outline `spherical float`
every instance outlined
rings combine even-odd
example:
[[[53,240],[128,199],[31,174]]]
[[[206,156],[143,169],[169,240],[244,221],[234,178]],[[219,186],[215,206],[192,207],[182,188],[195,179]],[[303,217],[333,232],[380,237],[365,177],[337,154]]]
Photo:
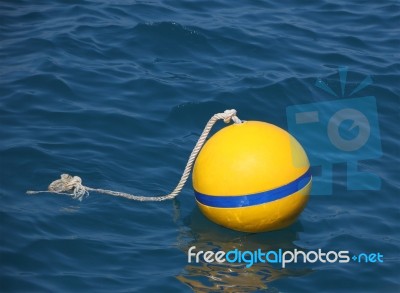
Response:
[[[311,187],[312,179],[309,169],[309,162],[305,151],[296,139],[284,130],[272,124],[256,121],[247,121],[242,123],[231,125],[222,129],[216,133],[206,142],[196,160],[192,175],[196,201],[203,214],[212,221],[227,228],[245,232],[262,232],[284,228],[295,221],[306,205]]]

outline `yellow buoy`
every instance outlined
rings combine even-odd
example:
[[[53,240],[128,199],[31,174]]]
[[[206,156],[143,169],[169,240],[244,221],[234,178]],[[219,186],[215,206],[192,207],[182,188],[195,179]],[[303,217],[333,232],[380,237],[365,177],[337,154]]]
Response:
[[[193,185],[198,206],[205,216],[212,221],[227,228],[245,232],[261,232],[279,229],[287,226],[294,222],[306,205],[311,187],[312,178],[309,169],[309,161],[304,150],[294,137],[284,130],[274,125],[268,123],[255,121],[249,121],[238,124],[234,124],[224,128],[212,136],[205,144],[196,160],[193,172]]]
[[[144,196],[98,188],[84,186],[80,177],[63,174],[49,185],[48,190],[36,191],[27,191],[28,195],[45,192],[70,195],[74,198],[81,200],[91,192],[96,192],[125,198],[138,201],[161,201],[173,199],[180,193],[190,175],[194,161],[193,176],[193,185],[198,206],[205,216],[216,223],[231,229],[247,232],[260,232],[279,229],[292,224],[304,208],[307,202],[312,180],[309,168],[308,158],[300,144],[286,131],[269,123],[253,121],[243,122],[237,117],[235,108],[214,114],[207,123],[194,148],[190,155],[180,180],[172,192],[161,196]],[[224,128],[218,132],[205,143],[206,139],[217,120],[223,120],[226,124],[232,121],[236,124]]]

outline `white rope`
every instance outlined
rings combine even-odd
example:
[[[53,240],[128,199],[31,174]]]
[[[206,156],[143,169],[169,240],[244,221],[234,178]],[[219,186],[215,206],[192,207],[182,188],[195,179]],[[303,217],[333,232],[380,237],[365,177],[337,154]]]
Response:
[[[175,198],[180,193],[188,178],[195,160],[213,126],[218,120],[222,120],[226,123],[228,123],[232,120],[235,124],[243,123],[236,115],[236,110],[232,109],[231,110],[227,110],[222,113],[218,113],[212,116],[206,125],[193,150],[192,151],[182,175],[180,181],[172,192],[166,195],[149,197],[145,196],[134,195],[122,192],[93,188],[82,185],[82,179],[77,176],[72,176],[68,174],[62,174],[60,179],[53,181],[48,187],[48,191],[27,191],[27,194],[31,195],[41,193],[47,193],[66,194],[71,196],[76,199],[82,200],[83,197],[89,195],[89,191],[92,191],[105,194],[122,197],[133,200],[140,201],[162,201]]]

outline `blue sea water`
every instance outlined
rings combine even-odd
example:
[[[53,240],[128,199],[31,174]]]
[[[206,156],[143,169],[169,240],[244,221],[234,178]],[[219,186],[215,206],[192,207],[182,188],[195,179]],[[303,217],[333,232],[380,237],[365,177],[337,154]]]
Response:
[[[0,57],[0,181],[0,245],[0,292],[369,292],[400,292],[399,136],[400,74],[400,5],[398,1],[294,1],[245,1],[239,4],[231,1],[34,1],[13,0],[1,2]],[[24,194],[27,189],[45,189],[49,183],[65,172],[82,177],[85,185],[145,195],[164,194],[172,190],[179,179],[188,157],[206,122],[215,113],[234,108],[241,119],[268,121],[288,130],[286,108],[294,105],[332,101],[342,97],[335,97],[314,86],[317,79],[323,80],[336,92],[340,92],[338,68],[347,65],[349,86],[352,90],[368,75],[374,82],[360,92],[360,96],[376,97],[381,153],[379,158],[359,160],[359,169],[378,175],[382,184],[378,190],[347,190],[346,163],[335,164],[333,171],[333,194],[325,196],[313,195],[297,222],[288,228],[274,232],[251,234],[232,231],[209,222],[197,209],[190,182],[175,201],[144,203],[93,193],[81,202],[66,196],[46,194],[31,196]],[[249,268],[236,264],[187,263],[187,250],[191,245],[203,250],[294,250],[348,250],[354,253],[379,252],[384,255],[384,263],[322,263],[289,265],[283,269],[275,265],[258,263]],[[325,133],[314,133],[315,140]],[[220,121],[216,129],[224,126]]]

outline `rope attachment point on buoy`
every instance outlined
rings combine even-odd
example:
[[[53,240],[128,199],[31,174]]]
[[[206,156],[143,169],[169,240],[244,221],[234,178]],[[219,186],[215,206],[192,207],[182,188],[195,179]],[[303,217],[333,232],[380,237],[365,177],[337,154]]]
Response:
[[[48,190],[44,191],[27,191],[26,193],[31,195],[41,193],[46,193],[65,194],[71,196],[76,199],[82,200],[85,196],[89,195],[89,191],[115,196],[118,196],[137,201],[162,201],[175,198],[180,193],[188,178],[195,160],[205,142],[207,137],[213,126],[218,120],[222,120],[226,123],[230,123],[232,121],[236,124],[243,123],[237,116],[237,111],[233,109],[230,110],[226,110],[222,113],[218,113],[212,116],[206,125],[195,146],[192,151],[181,177],[180,181],[172,192],[166,195],[149,197],[145,196],[134,195],[126,193],[102,189],[87,187],[82,184],[82,179],[78,176],[72,176],[68,174],[62,174],[60,179],[55,180],[48,186]]]

